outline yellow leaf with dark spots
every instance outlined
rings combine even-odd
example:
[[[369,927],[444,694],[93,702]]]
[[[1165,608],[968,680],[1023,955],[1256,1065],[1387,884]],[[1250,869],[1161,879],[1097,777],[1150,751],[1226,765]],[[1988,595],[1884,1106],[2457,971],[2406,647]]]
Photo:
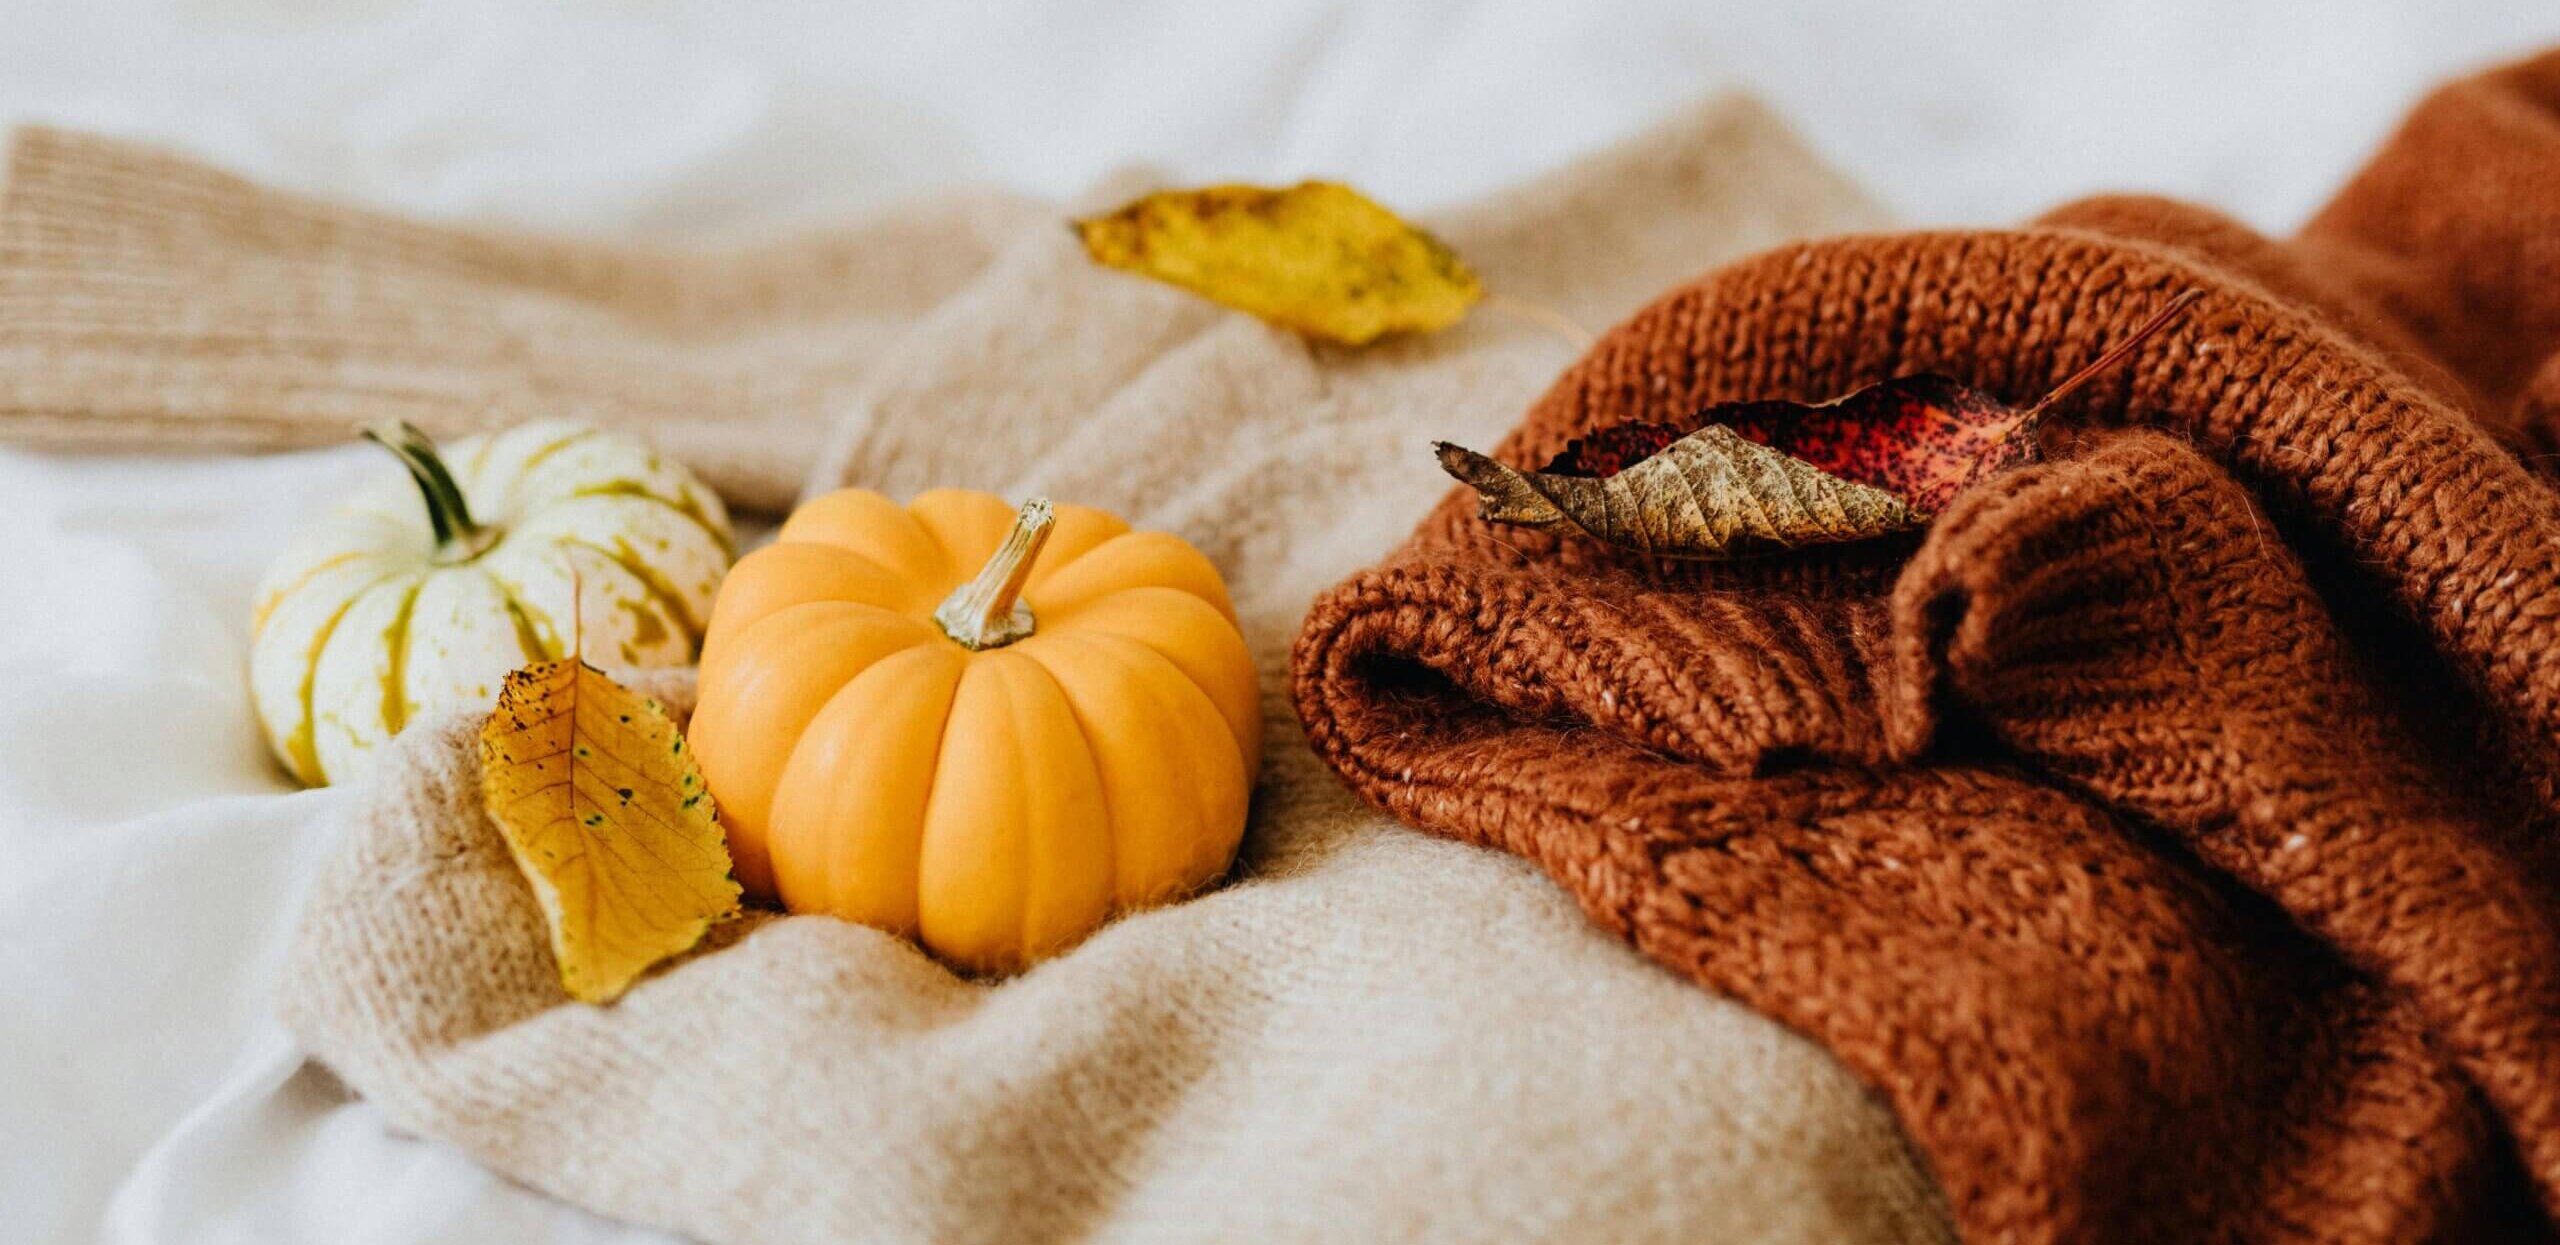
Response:
[[[1088,252],[1098,262],[1170,283],[1286,328],[1351,345],[1362,345],[1388,333],[1436,331],[1458,321],[1484,293],[1476,276],[1449,247],[1346,185],[1313,180],[1284,190],[1234,184],[1148,195],[1109,214],[1074,222]]]
[[[480,735],[483,802],[534,891],[547,922],[562,984],[570,996],[593,1004],[614,1000],[648,967],[695,946],[714,922],[736,912],[740,892],[711,798],[678,728],[661,706],[575,659],[537,664],[510,674]]]

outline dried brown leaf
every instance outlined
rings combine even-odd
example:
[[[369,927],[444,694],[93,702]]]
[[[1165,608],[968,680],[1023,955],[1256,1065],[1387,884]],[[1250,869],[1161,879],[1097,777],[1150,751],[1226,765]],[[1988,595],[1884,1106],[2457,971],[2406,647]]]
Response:
[[[1757,550],[1863,538],[1913,528],[1926,520],[1891,493],[1824,473],[1801,460],[1744,439],[1727,427],[1713,424],[1606,478],[1519,470],[1447,442],[1435,446],[1444,470],[1479,491],[1483,517],[1496,522],[1543,529],[1572,528],[1622,548],[1674,558],[1722,558]]]

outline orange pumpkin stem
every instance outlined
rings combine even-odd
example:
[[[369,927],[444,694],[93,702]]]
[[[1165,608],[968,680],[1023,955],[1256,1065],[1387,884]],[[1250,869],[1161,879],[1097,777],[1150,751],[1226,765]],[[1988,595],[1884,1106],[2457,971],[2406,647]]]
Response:
[[[1056,521],[1049,500],[1035,497],[1023,503],[1013,527],[978,574],[947,597],[935,611],[934,618],[950,638],[973,651],[999,647],[1032,636],[1036,624],[1029,609],[1018,598]]]

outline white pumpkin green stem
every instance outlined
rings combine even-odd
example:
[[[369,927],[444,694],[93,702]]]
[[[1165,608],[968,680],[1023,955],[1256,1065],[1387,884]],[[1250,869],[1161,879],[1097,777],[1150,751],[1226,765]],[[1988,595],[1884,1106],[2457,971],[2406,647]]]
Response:
[[[432,440],[409,422],[394,420],[367,425],[359,429],[360,435],[383,447],[399,459],[420,488],[440,561],[466,561],[485,551],[496,539],[496,533],[474,522],[462,492],[442,460]]]
[[[1023,503],[1011,530],[976,576],[952,592],[935,611],[934,619],[951,639],[972,650],[994,649],[1029,637],[1035,632],[1035,621],[1027,605],[1018,600],[1037,557],[1050,535],[1056,518],[1047,498],[1034,498]]]

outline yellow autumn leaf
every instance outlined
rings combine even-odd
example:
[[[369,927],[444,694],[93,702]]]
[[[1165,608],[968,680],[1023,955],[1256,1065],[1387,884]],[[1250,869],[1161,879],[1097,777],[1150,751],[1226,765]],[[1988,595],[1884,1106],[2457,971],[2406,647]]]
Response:
[[[675,723],[660,706],[576,659],[537,664],[510,674],[480,735],[483,802],[533,889],[546,918],[563,986],[572,997],[593,1003],[610,1002],[652,964],[695,946],[715,921],[736,912],[740,891],[712,802]]]
[[[1088,252],[1098,262],[1170,283],[1286,328],[1356,346],[1396,331],[1435,331],[1457,322],[1484,293],[1476,276],[1447,246],[1346,185],[1312,180],[1284,190],[1234,184],[1148,195],[1110,214],[1074,222]]]

